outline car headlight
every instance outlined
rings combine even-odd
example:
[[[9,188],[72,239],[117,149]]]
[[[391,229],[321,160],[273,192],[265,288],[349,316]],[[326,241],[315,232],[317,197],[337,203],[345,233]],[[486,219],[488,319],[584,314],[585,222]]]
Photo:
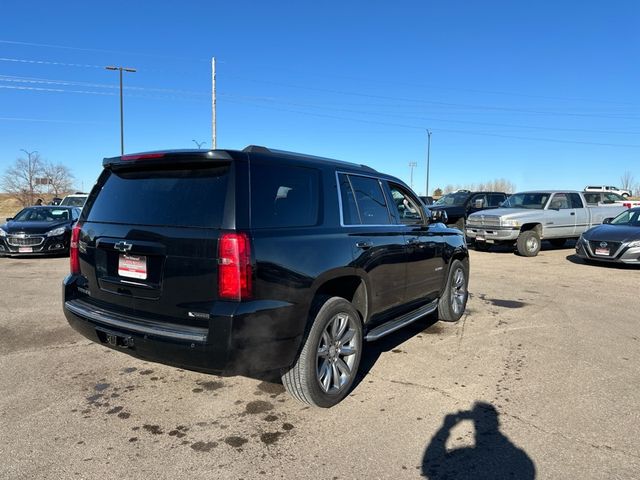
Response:
[[[514,227],[518,227],[520,226],[520,222],[517,220],[513,220],[505,219],[500,221],[502,226]]]
[[[640,247],[640,240],[636,240],[636,241],[629,242],[627,246],[630,248]]]
[[[7,235],[6,231],[4,231],[1,227],[0,230],[0,237],[6,237]]]
[[[55,229],[48,231],[47,233],[47,237],[57,236],[62,235],[65,233],[66,228],[64,227],[60,227]]]

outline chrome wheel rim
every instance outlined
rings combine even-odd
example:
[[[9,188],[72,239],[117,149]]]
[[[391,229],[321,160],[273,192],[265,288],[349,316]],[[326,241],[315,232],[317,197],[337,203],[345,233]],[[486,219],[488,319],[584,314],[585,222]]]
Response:
[[[328,322],[322,333],[317,351],[316,369],[318,382],[323,392],[332,394],[340,392],[349,384],[355,373],[354,368],[357,356],[360,349],[359,339],[356,334],[355,319],[346,313],[339,313]]]
[[[534,237],[532,237],[528,239],[526,243],[527,249],[531,252],[535,251],[536,250],[538,246],[538,242],[536,238]]]
[[[451,305],[454,312],[457,315],[462,314],[464,307],[467,293],[464,270],[461,268],[457,268],[454,273],[451,288]]]

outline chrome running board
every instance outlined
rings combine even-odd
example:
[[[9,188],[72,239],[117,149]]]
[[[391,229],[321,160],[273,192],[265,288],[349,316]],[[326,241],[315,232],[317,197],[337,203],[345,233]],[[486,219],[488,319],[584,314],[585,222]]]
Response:
[[[433,312],[438,308],[438,300],[435,300],[430,303],[421,307],[402,316],[396,318],[376,327],[367,333],[365,337],[365,341],[374,341],[399,329]]]

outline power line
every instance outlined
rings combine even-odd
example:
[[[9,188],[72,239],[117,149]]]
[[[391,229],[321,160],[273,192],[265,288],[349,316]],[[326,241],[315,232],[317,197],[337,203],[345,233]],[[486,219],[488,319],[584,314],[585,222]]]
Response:
[[[484,136],[524,140],[571,144],[618,147],[633,148],[640,148],[640,145],[634,144],[619,144],[599,142],[593,142],[566,140],[546,138],[505,135],[485,132],[476,132],[464,130],[444,129],[438,127],[437,131],[470,135]],[[341,116],[324,114],[313,112],[308,112],[261,105],[254,105],[260,108],[263,108],[300,114],[325,118],[329,118],[366,123],[404,128],[425,130],[425,126],[407,124],[395,123],[353,118]],[[242,101],[226,100],[233,103],[243,103]]]

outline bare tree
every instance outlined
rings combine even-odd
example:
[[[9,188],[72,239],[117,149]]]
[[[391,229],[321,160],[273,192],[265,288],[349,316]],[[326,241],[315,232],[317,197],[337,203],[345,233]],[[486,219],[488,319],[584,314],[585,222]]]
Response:
[[[634,183],[635,180],[633,174],[629,171],[625,171],[623,175],[620,177],[621,187],[622,189],[627,190],[632,190]]]
[[[444,189],[445,194],[460,190],[479,191],[493,191],[509,193],[514,193],[516,188],[514,183],[503,178],[496,179],[486,182],[471,183],[463,184],[457,184],[454,186],[450,184],[446,185]]]
[[[49,186],[57,198],[62,194],[72,190],[74,177],[68,167],[62,164],[46,163],[44,167],[44,176],[47,178]]]
[[[30,152],[21,150],[27,154],[27,158],[21,157],[17,158],[15,164],[7,169],[0,179],[0,188],[7,193],[20,202],[22,206],[32,205],[37,195],[41,194],[42,185],[37,184],[37,179],[43,176],[44,167],[43,162],[38,152]]]

